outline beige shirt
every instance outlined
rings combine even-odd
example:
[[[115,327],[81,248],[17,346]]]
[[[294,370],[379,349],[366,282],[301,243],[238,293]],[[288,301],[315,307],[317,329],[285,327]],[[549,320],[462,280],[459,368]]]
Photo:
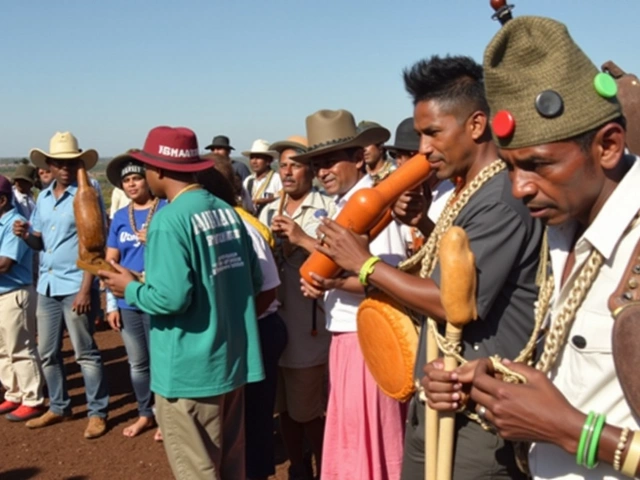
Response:
[[[111,198],[111,203],[109,216],[112,220],[116,212],[122,208],[128,206],[130,202],[130,200],[122,189],[114,187]]]
[[[325,325],[324,303],[322,299],[317,300],[315,309],[317,336],[312,336],[311,331],[314,312],[313,301],[304,297],[300,289],[300,278],[299,269],[309,254],[299,247],[284,254],[280,243],[276,248],[280,271],[280,276],[282,283],[278,292],[280,304],[279,313],[287,325],[288,343],[280,358],[279,365],[288,368],[305,368],[325,364],[328,358],[330,335]],[[333,217],[336,208],[333,199],[316,191],[312,191],[290,217],[300,226],[306,234],[314,238],[322,217]],[[270,226],[272,218],[277,214],[278,202],[274,202],[267,205],[260,214],[260,221]],[[289,216],[285,211],[282,215]]]
[[[552,381],[574,407],[586,414],[592,411],[606,414],[608,424],[635,429],[640,428],[640,419],[634,416],[624,396],[616,374],[612,352],[612,337],[613,320],[608,305],[609,297],[618,285],[640,236],[640,225],[625,233],[640,208],[640,196],[637,189],[640,184],[640,162],[636,162],[609,198],[596,218],[576,244],[576,264],[562,290],[559,284],[570,250],[571,240],[576,229],[575,223],[549,229],[552,268],[555,273],[555,290],[551,313],[558,311],[569,291],[582,265],[590,254],[592,248],[596,248],[604,257],[605,262],[579,310],[567,338],[567,342],[550,374]],[[553,445],[540,443],[533,445],[530,454],[530,467],[535,479],[608,479],[627,478],[607,464],[603,463],[593,470],[577,466],[574,456]]]

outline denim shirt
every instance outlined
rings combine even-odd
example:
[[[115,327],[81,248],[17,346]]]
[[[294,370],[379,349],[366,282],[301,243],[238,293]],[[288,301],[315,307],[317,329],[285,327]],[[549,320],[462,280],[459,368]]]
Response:
[[[48,188],[41,192],[37,199],[36,207],[31,217],[31,231],[41,233],[44,247],[40,254],[39,273],[37,292],[42,295],[61,296],[76,294],[80,290],[84,272],[75,265],[78,257],[78,234],[73,209],[74,197],[78,187],[76,183],[70,184],[60,197],[56,199],[53,192],[57,181],[54,181]],[[104,218],[104,205],[99,194],[101,210]]]

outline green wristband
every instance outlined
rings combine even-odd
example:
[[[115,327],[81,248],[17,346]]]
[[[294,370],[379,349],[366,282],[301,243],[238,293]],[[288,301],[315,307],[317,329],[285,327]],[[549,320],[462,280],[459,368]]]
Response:
[[[598,466],[597,455],[599,443],[604,427],[606,419],[606,414],[599,414],[596,419],[595,424],[593,435],[588,447],[588,455],[586,465],[587,468],[592,469],[596,468]]]
[[[586,448],[587,440],[589,433],[593,428],[595,418],[595,414],[592,410],[586,418],[585,422],[583,426],[576,454],[576,464],[581,467],[584,463],[584,456]]]
[[[374,272],[375,268],[375,264],[382,260],[376,256],[372,256],[363,264],[360,270],[359,275],[359,281],[361,285],[366,286],[368,285],[368,277]]]

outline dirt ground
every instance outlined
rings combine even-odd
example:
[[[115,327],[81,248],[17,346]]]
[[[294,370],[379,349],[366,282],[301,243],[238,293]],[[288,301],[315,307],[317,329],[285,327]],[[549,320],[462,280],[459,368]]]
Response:
[[[75,362],[69,340],[65,337],[63,353],[67,370],[68,385],[73,407],[73,420],[39,430],[28,430],[23,423],[12,423],[0,417],[0,480],[135,480],[149,479],[160,480],[173,478],[161,443],[153,442],[154,430],[149,430],[134,438],[127,438],[122,435],[123,428],[137,417],[136,403],[131,387],[125,350],[119,334],[101,326],[95,337],[102,354],[110,387],[110,410],[108,424],[109,430],[105,436],[94,440],[84,440],[83,433],[86,426],[86,406],[83,383],[79,368]],[[271,479],[286,480],[287,465],[279,438],[277,438],[276,459],[278,464],[276,474]]]

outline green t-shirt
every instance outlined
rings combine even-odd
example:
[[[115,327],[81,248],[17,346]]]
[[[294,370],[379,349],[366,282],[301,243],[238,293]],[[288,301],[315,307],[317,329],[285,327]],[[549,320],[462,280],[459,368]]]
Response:
[[[224,394],[250,382],[264,379],[253,293],[261,291],[262,275],[251,241],[239,216],[229,205],[204,190],[193,190],[183,194],[155,214],[148,231],[145,252],[145,284],[130,282],[125,291],[126,302],[151,315],[150,351],[151,389],[165,398],[199,398]]]

